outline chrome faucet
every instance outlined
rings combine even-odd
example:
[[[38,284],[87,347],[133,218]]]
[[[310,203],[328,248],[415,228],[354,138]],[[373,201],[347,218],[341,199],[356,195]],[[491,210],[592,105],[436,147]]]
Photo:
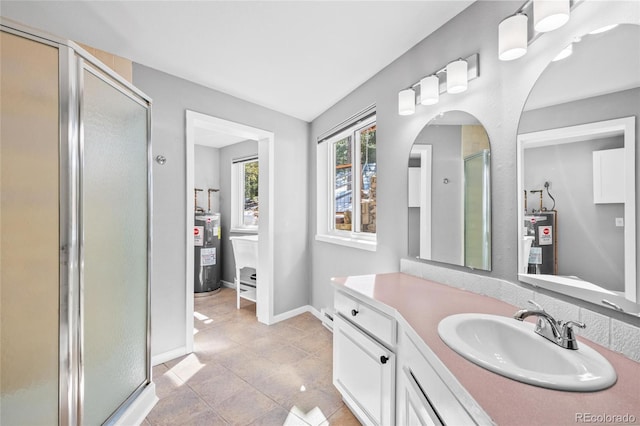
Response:
[[[585,324],[575,321],[568,321],[564,322],[555,320],[550,314],[546,312],[542,306],[531,300],[527,301],[537,309],[524,309],[517,311],[514,315],[515,319],[521,321],[530,316],[537,316],[537,322],[534,331],[538,334],[556,344],[566,349],[577,350],[578,346],[573,327],[586,328]]]

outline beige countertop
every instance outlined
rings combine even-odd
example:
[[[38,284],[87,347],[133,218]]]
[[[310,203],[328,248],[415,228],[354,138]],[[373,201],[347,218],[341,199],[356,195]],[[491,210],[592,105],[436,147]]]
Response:
[[[401,273],[384,274],[336,278],[332,280],[335,287],[360,295],[384,305],[400,314],[404,319],[434,352],[490,417],[499,425],[574,425],[584,423],[606,423],[594,417],[599,416],[633,416],[636,420],[630,423],[622,418],[613,424],[640,424],[640,364],[588,340],[578,337],[609,360],[617,372],[618,379],[615,385],[605,390],[594,392],[570,392],[547,389],[518,382],[491,372],[468,361],[444,344],[437,332],[438,323],[447,316],[459,313],[481,313],[512,316],[518,308],[498,300]],[[590,422],[586,421],[588,415],[593,416]],[[578,418],[582,414],[583,422]]]

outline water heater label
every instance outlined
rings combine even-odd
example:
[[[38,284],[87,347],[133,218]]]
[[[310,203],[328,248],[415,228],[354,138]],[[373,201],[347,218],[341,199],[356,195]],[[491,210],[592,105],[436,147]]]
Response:
[[[530,264],[538,265],[543,263],[542,260],[542,248],[540,247],[531,247],[528,262]]]
[[[212,248],[205,248],[201,249],[201,266],[208,266],[215,265],[216,263],[216,248],[214,247]]]
[[[194,229],[194,246],[202,247],[203,246],[204,238],[204,227],[202,226],[195,226]]]
[[[553,243],[553,235],[552,226],[540,226],[538,229],[538,234],[539,245],[543,246],[544,245],[552,245]]]

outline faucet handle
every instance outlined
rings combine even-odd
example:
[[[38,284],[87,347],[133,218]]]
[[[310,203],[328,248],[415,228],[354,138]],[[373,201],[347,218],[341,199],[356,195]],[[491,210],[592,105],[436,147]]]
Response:
[[[567,328],[572,328],[572,326],[575,326],[583,329],[587,327],[586,326],[584,323],[576,321],[568,321],[564,323],[564,327]]]
[[[577,350],[578,348],[577,342],[573,328],[575,326],[583,329],[587,327],[584,323],[576,321],[567,321],[562,324],[561,333],[561,338],[562,346],[568,349]]]

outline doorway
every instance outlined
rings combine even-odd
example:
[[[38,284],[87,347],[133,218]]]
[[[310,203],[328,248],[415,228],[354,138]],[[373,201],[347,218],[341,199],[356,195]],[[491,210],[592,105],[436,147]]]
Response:
[[[265,324],[273,323],[273,225],[274,217],[272,200],[274,178],[272,169],[274,149],[274,134],[268,131],[193,111],[186,110],[186,180],[187,194],[185,206],[186,216],[186,268],[185,272],[186,310],[186,343],[187,353],[193,352],[194,300],[194,276],[193,272],[194,256],[194,213],[195,146],[202,144],[208,146],[221,147],[248,140],[258,141],[259,181],[260,218],[258,228],[258,270],[260,271],[256,285],[256,312],[258,321]],[[216,137],[207,139],[206,143],[200,136],[203,132]],[[233,256],[231,251],[224,256]],[[217,140],[218,146],[215,146],[213,140]],[[229,234],[222,237],[228,238]]]

